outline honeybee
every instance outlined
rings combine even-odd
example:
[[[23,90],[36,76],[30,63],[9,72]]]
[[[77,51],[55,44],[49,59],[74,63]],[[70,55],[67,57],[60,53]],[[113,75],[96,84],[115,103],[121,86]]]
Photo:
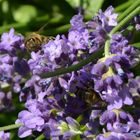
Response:
[[[36,33],[33,33],[29,35],[25,38],[25,48],[30,52],[35,51],[35,52],[39,50],[41,50],[41,48],[42,44],[46,44],[47,43],[51,40],[55,38],[54,37],[50,37],[41,35]]]
[[[76,93],[75,94],[83,101],[87,104],[88,104],[88,106],[92,107],[93,106],[99,102],[101,101],[101,99],[98,93],[96,93],[93,89],[89,88],[85,88],[82,92],[81,89],[77,89]]]
[[[100,100],[101,102],[101,99],[98,93],[97,93],[92,89],[88,89],[85,93],[84,98],[86,103],[87,103],[91,106],[92,106],[99,102]]]
[[[35,52],[39,50],[41,50],[42,43],[43,44],[45,44],[49,42],[49,41],[54,39],[54,37],[50,36],[44,36],[39,34],[39,32],[48,24],[46,24],[38,30],[37,33],[34,32],[28,35],[25,39],[25,48],[30,52],[35,51]]]

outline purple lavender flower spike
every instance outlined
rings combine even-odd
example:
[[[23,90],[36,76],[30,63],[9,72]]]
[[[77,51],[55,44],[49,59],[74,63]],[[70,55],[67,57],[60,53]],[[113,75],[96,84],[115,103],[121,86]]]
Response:
[[[7,132],[6,134],[4,131],[0,131],[0,139],[3,140],[10,140],[10,133]]]
[[[133,104],[133,100],[131,95],[129,91],[129,88],[128,87],[124,87],[119,93],[119,96],[122,97],[124,104],[131,105]]]
[[[61,57],[60,56],[62,52],[62,47],[61,42],[59,34],[54,41],[50,41],[49,43],[44,46],[44,53],[47,54],[48,58],[49,61],[52,62],[56,59],[55,58]]]
[[[82,30],[85,26],[85,25],[83,21],[83,17],[80,13],[72,17],[72,19],[70,21],[72,28],[71,26],[71,30],[78,30],[78,31]]]
[[[44,120],[40,115],[39,117],[40,112],[37,112],[40,110],[34,110],[35,112],[33,113],[25,110],[21,112],[20,112],[18,116],[19,119],[15,122],[17,123],[21,123],[25,126],[21,126],[18,133],[19,133],[19,137],[25,137],[29,135],[31,135],[33,130],[40,131],[41,131],[43,127],[42,127],[44,124]]]
[[[23,121],[21,122],[25,124],[24,125],[28,128],[31,129],[35,128],[44,124],[44,122],[43,118],[42,118],[38,116],[37,117],[38,113],[37,115],[36,113],[36,117],[35,114],[34,114],[30,112],[25,110],[25,111],[20,112],[19,115],[19,119]],[[37,113],[37,111],[35,112]]]
[[[117,18],[118,14],[114,13],[114,9],[111,5],[110,7],[108,7],[106,11],[103,13],[100,9],[99,15],[99,19],[100,19],[102,23],[102,27],[109,26],[116,26],[117,24]]]
[[[140,96],[140,77],[138,76],[134,79],[129,80],[129,88],[130,86],[129,91],[130,92],[134,100],[134,101],[139,102],[137,100]]]
[[[19,60],[15,61],[14,65],[15,71],[19,73],[20,75],[25,76],[29,73],[30,69],[28,64],[27,64],[26,60],[22,59],[23,60]]]
[[[84,30],[82,33],[77,31],[70,31],[68,35],[68,41],[69,39],[68,46],[69,46],[71,50],[78,50],[83,49],[81,50],[87,49],[88,45],[88,30]]]
[[[26,137],[32,134],[32,130],[28,128],[24,127],[20,127],[18,131],[18,135],[21,139],[22,138]]]
[[[7,51],[11,51],[16,48],[20,48],[21,44],[22,46],[23,41],[23,37],[20,35],[15,35],[14,32],[15,32],[13,28],[11,28],[9,32],[10,33],[3,33],[1,37],[0,48],[1,51],[4,51],[2,50]]]

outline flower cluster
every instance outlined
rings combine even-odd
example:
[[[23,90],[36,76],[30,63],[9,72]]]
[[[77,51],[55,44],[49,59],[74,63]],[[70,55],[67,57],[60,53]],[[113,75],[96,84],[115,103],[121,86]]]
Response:
[[[24,77],[29,71],[29,67],[27,63],[24,58],[20,57],[23,52],[24,55],[25,50],[23,40],[23,36],[19,35],[15,35],[13,27],[9,32],[10,33],[3,33],[1,37],[0,48],[0,104],[1,102],[0,110],[7,109],[5,108],[9,109],[12,108],[12,93],[18,93],[21,91],[21,87],[20,83],[21,83]]]
[[[114,13],[114,9],[111,5],[105,12],[99,11],[98,15],[88,22],[84,22],[83,17],[80,13],[72,17],[70,22],[71,26],[67,35],[58,35],[52,40],[45,44],[42,44],[41,49],[36,52],[32,51],[29,56],[25,48],[23,36],[14,34],[14,30],[12,28],[9,33],[5,33],[1,36],[0,49],[0,109],[7,105],[11,105],[12,101],[12,93],[19,93],[19,99],[21,102],[25,102],[25,107],[26,109],[19,112],[16,124],[22,124],[18,132],[18,137],[23,138],[38,133],[42,134],[43,133],[46,139],[59,140],[59,139],[66,140],[70,139],[87,140],[95,139],[100,140],[111,140],[116,139],[133,140],[140,139],[140,113],[139,109],[140,91],[140,77],[135,78],[135,74],[131,69],[139,63],[139,50],[130,45],[127,37],[121,34],[115,34],[110,37],[110,51],[108,55],[102,55],[102,58],[98,58],[84,66],[79,70],[74,70],[69,73],[47,78],[40,76],[44,73],[55,72],[55,70],[59,70],[68,68],[81,62],[86,59],[91,55],[104,48],[106,40],[109,38],[108,34],[117,24],[117,18],[118,14]]]

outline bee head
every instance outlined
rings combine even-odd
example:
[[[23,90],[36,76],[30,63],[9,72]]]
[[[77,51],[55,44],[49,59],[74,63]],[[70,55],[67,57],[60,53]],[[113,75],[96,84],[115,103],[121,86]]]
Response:
[[[29,35],[25,38],[25,46],[27,50],[31,52],[32,51],[37,51],[41,49],[42,41],[42,39],[40,35],[35,33],[33,33]]]

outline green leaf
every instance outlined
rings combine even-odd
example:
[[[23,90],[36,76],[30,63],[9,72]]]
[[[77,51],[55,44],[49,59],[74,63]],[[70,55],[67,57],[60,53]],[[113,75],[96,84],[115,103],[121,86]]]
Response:
[[[134,47],[140,49],[140,42],[132,44],[130,44]]]
[[[81,125],[80,127],[80,131],[84,132],[85,131],[87,130],[87,126],[85,125]]]
[[[75,135],[77,136],[74,136],[70,139],[73,140],[82,140],[80,137],[80,135]]]
[[[80,0],[66,0],[66,2],[68,2],[71,7],[75,8],[80,6]]]
[[[31,20],[37,16],[37,10],[34,6],[30,5],[23,5],[18,8],[16,9],[15,10],[13,14],[15,21],[22,23],[27,23],[31,21]]]
[[[96,14],[99,10],[100,8],[101,10],[102,5],[104,1],[105,0],[84,0],[84,9],[88,10],[87,11],[87,15],[88,13],[91,17]]]
[[[105,0],[66,0],[69,4],[70,5],[74,8],[78,8],[78,7],[82,6],[85,11],[86,17],[90,18],[94,16],[99,10],[100,8],[101,10],[102,5],[104,1]]]
[[[70,130],[69,129],[69,128],[67,123],[65,122],[61,122],[60,126],[58,127],[61,131],[63,133]]]
[[[76,120],[79,124],[83,119],[83,115],[79,115]]]

